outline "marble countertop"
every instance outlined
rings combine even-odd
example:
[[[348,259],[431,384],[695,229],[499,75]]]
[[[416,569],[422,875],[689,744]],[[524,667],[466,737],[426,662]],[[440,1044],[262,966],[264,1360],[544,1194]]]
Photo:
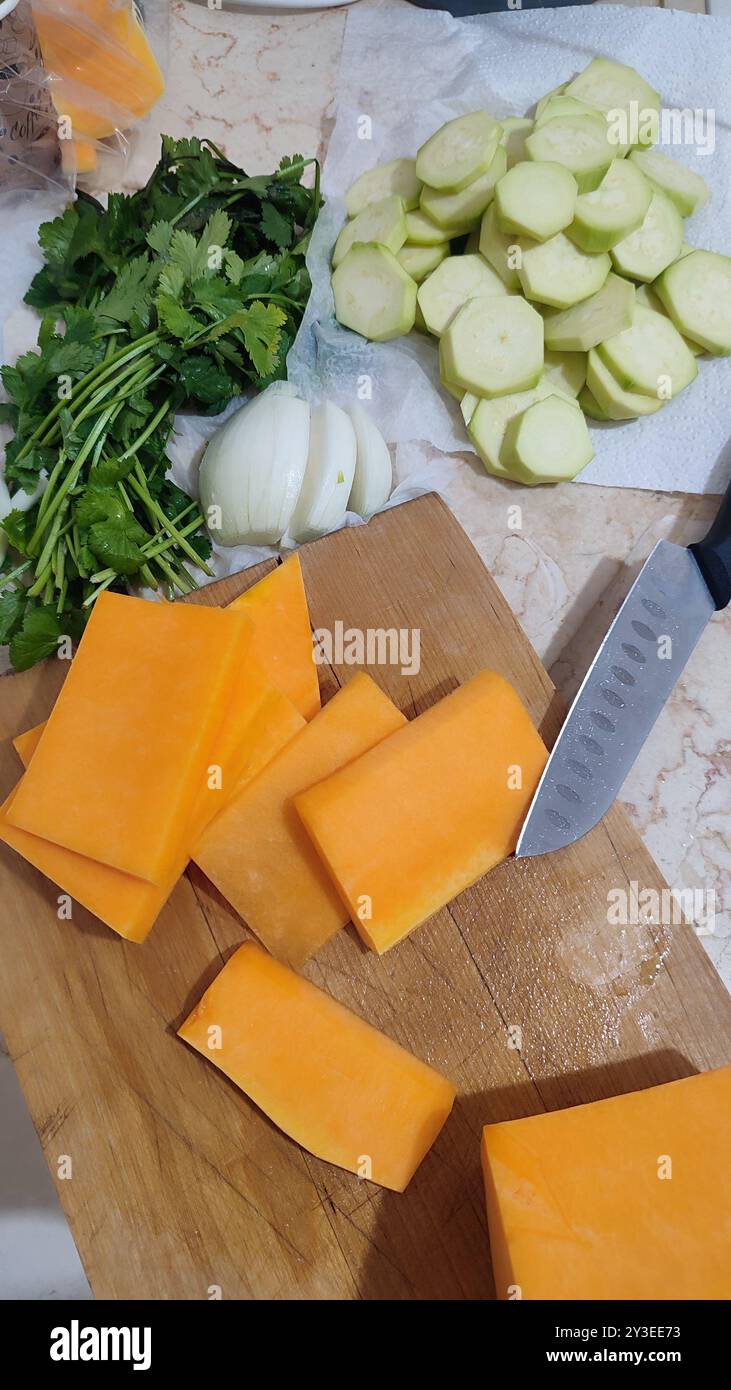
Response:
[[[504,593],[562,693],[572,696],[618,605],[655,541],[662,536],[684,543],[701,535],[718,505],[713,498],[576,484],[522,491],[523,527],[519,533],[508,528],[508,505],[516,499],[508,485],[486,475],[475,456],[465,455],[454,470],[444,495]],[[347,9],[294,13],[210,9],[190,0],[171,0],[169,83],[164,97],[137,145],[126,175],[131,184],[143,182],[156,155],[160,130],[178,136],[208,133],[237,161],[253,173],[275,167],[282,155],[296,151],[324,156],[332,126],[338,62]],[[728,913],[724,908],[731,868],[728,692],[731,669],[731,612],[713,619],[621,793],[638,829],[672,888],[715,891],[715,929],[702,942],[731,988],[731,944]],[[360,0],[361,5],[402,4],[404,0]]]

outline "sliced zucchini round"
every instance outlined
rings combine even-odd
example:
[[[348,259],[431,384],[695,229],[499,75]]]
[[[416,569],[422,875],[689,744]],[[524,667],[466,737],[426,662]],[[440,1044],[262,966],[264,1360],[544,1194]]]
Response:
[[[406,213],[406,221],[407,241],[414,245],[431,246],[448,244],[450,233],[439,227],[419,209]]]
[[[500,179],[495,188],[495,203],[498,226],[503,233],[523,235],[538,241],[545,241],[567,227],[573,220],[578,191],[576,181],[572,174],[561,164],[536,161],[525,161],[515,166]]]
[[[578,404],[586,416],[593,420],[600,421],[608,421],[610,417],[601,408],[587,385],[585,385],[579,394],[578,399]]]
[[[451,382],[444,372],[444,365],[442,359],[441,348],[440,346],[439,359],[439,366],[440,380],[445,390],[461,405],[463,399],[465,394],[462,387],[456,384]]]
[[[482,215],[492,200],[496,183],[503,177],[507,168],[507,153],[503,145],[498,145],[488,170],[457,194],[440,193],[427,186],[422,190],[420,206],[423,213],[452,237],[477,226]]]
[[[652,197],[651,187],[638,168],[625,159],[615,159],[598,188],[577,198],[573,222],[566,233],[582,249],[589,252],[609,251],[642,224],[648,211]]]
[[[433,247],[413,245],[406,243],[397,254],[397,259],[404,269],[418,284],[433,272],[437,267],[449,254],[449,243],[444,243]]]
[[[609,143],[606,119],[599,113],[589,112],[583,116],[571,115],[555,117],[536,128],[526,140],[526,152],[530,160],[560,163],[574,175],[580,193],[592,191],[600,183],[617,153],[616,147]]]
[[[509,117],[502,120],[503,133],[500,144],[505,147],[507,155],[507,167],[509,168],[526,158],[525,151],[525,140],[532,130],[534,123],[529,117]]]
[[[550,120],[560,116],[571,115],[579,116],[589,114],[596,115],[596,108],[587,103],[565,93],[556,93],[548,98],[540,114],[536,116],[535,124],[537,128]],[[612,141],[614,158],[623,158],[631,147],[631,142],[621,143],[613,139]]]
[[[414,330],[426,334],[429,332],[417,300],[415,311]]]
[[[578,397],[586,382],[587,354],[573,351],[560,351],[544,350],[544,379],[567,395],[573,398]]]
[[[336,317],[341,324],[373,341],[385,341],[410,332],[415,320],[417,286],[387,247],[373,243],[359,243],[351,248],[332,274],[332,282]]]
[[[595,294],[603,285],[611,268],[609,257],[606,253],[596,255],[584,252],[571,241],[563,231],[544,243],[521,242],[521,263],[517,273],[526,298],[559,308],[567,308]]]
[[[507,471],[500,461],[500,450],[507,426],[510,420],[531,405],[554,393],[551,386],[542,379],[533,389],[518,393],[513,393],[488,400],[470,396],[464,399],[470,402],[477,401],[470,409],[470,417],[467,423],[469,436],[488,473],[501,477],[509,477]]]
[[[405,242],[407,233],[405,214],[401,198],[395,195],[391,195],[369,205],[351,221],[346,223],[336,240],[332,260],[333,267],[337,267],[351,248],[357,243],[375,242],[386,247],[394,254],[399,251]]]
[[[535,124],[537,130],[549,120],[562,116],[569,115],[583,116],[588,113],[597,114],[595,108],[580,100],[563,92],[556,92],[546,97],[540,111],[536,113]]]
[[[668,317],[667,310],[652,286],[645,284],[639,284],[636,290],[636,303],[655,312]],[[687,336],[682,335],[687,346],[694,356],[702,355],[705,351],[703,347]]]
[[[544,315],[544,335],[547,348],[567,352],[584,352],[631,325],[633,316],[636,292],[633,284],[610,272],[600,290],[574,306],[563,310],[548,310]]]
[[[598,345],[597,353],[609,368],[618,384],[625,390],[667,400],[679,394],[698,374],[697,362],[678,331],[668,317],[637,304],[631,327]]]
[[[583,413],[568,401],[557,395],[552,395],[531,405],[508,423],[500,452],[500,461],[512,479],[531,485],[572,480],[594,457],[594,450]]]
[[[429,331],[436,336],[441,336],[458,310],[469,300],[479,295],[506,296],[508,292],[502,280],[480,254],[467,254],[447,257],[421,285],[418,292],[418,303]]]
[[[644,150],[631,152],[630,159],[640,170],[647,181],[666,195],[673,203],[682,217],[688,217],[707,203],[710,197],[710,189],[702,177],[665,153]]]
[[[683,223],[677,209],[663,193],[654,190],[648,209],[640,226],[612,247],[611,256],[615,269],[621,274],[643,282],[651,282],[680,255],[683,238]]]
[[[405,211],[418,207],[421,185],[416,175],[415,160],[407,158],[398,158],[366,171],[351,185],[345,196],[345,204],[348,217],[353,218],[363,211],[365,207],[390,195],[396,195],[402,199]]]
[[[460,407],[465,426],[469,425],[470,420],[476,408],[480,398],[473,393],[465,393],[462,397]]]
[[[540,315],[519,296],[479,296],[470,300],[456,313],[440,340],[440,357],[444,377],[451,383],[475,394],[491,397],[529,389],[537,384],[543,370],[543,323]]]
[[[419,148],[416,159],[416,173],[418,178],[435,190],[447,193],[457,193],[488,170],[502,135],[502,127],[483,109],[448,121]]]
[[[515,237],[502,233],[498,225],[495,204],[491,203],[484,215],[480,226],[479,251],[501,278],[509,291],[519,290],[521,286],[517,268],[513,262],[522,254]]]
[[[598,405],[607,418],[615,421],[632,419],[652,414],[661,408],[664,403],[661,399],[637,393],[625,391],[618,383],[607,366],[599,356],[596,349],[591,349],[588,355],[587,368],[587,386]]]
[[[536,103],[534,119],[535,123],[539,120],[548,104],[553,97],[564,93],[567,83],[563,83],[547,93]]]
[[[722,355],[731,354],[731,258],[714,252],[696,250],[677,261],[667,269],[654,286],[656,291],[677,329],[710,352]]]
[[[634,68],[603,58],[594,58],[581,73],[566,86],[565,92],[606,114],[623,113],[626,132],[631,144],[648,145],[654,143],[657,118],[660,108],[660,96]]]

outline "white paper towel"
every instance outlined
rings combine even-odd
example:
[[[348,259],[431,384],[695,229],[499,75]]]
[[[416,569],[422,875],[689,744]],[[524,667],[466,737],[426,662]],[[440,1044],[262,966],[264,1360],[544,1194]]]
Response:
[[[412,154],[442,121],[484,105],[496,117],[526,113],[541,95],[569,79],[597,54],[636,66],[658,91],[666,107],[714,110],[715,150],[705,157],[685,146],[671,152],[702,174],[712,188],[712,203],[686,224],[690,243],[731,254],[731,24],[722,19],[655,9],[596,6],[509,13],[456,20],[446,13],[417,10],[350,11],[340,68],[336,117],[322,178],[327,204],[315,229],[310,258],[314,289],[304,324],[289,360],[289,377],[309,392],[351,397],[361,377],[372,379],[372,412],[397,453],[399,480],[414,491],[428,483],[422,476],[425,440],[446,454],[470,450],[457,405],[439,385],[436,347],[421,334],[373,346],[335,323],[328,260],[334,239],[345,216],[341,197],[358,174],[381,161]],[[640,421],[591,426],[597,457],[581,475],[581,482],[684,492],[722,492],[731,471],[731,360],[702,358],[697,381],[658,414]]]

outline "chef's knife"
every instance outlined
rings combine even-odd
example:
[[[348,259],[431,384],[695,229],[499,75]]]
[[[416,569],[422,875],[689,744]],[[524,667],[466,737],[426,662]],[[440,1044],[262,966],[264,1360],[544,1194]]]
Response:
[[[657,543],[625,599],[585,677],[554,746],[521,831],[515,856],[534,856],[565,847],[589,832],[610,808],[713,612],[726,607],[731,599],[731,483],[706,538],[686,548],[663,540]]]

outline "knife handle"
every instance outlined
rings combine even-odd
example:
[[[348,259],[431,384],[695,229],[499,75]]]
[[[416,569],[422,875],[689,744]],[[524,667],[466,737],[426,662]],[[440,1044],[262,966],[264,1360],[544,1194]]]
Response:
[[[688,547],[697,562],[718,611],[725,608],[731,600],[731,482],[730,482],[718,512],[706,536],[700,541],[693,544]]]

